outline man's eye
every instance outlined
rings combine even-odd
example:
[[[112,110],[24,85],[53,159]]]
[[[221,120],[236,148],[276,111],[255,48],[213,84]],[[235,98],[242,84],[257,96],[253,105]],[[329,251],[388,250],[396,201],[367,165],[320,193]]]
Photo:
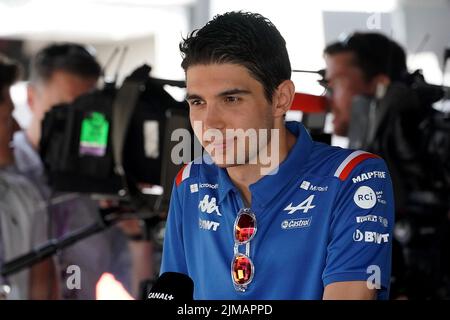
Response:
[[[189,103],[191,106],[198,106],[204,103],[203,102],[203,101],[199,99],[194,99],[196,100],[190,100]]]
[[[225,98],[225,102],[230,103],[235,103],[239,101],[240,99],[238,97],[232,96],[228,96],[226,97]]]

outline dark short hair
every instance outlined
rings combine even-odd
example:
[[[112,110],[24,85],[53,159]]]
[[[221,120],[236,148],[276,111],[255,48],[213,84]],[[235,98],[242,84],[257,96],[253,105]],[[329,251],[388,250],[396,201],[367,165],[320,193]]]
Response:
[[[73,43],[64,43],[60,44],[53,44],[40,50],[32,60],[30,69],[31,72],[30,81],[48,81],[55,71],[63,71],[85,78],[98,78],[101,74],[101,68],[95,57],[84,46]]]
[[[404,50],[399,44],[380,33],[361,33],[357,32],[349,36],[342,41],[335,42],[328,45],[323,52],[327,55],[332,55],[349,52],[354,54],[354,64],[361,69],[366,80],[369,81],[379,74],[385,74],[393,81],[400,81],[404,79],[407,74],[406,55]]]
[[[0,55],[0,102],[3,102],[4,97],[3,96],[3,90],[9,87],[16,82],[19,78],[21,73],[21,69],[20,65],[16,62],[1,54]]]
[[[202,64],[231,63],[245,67],[253,77],[263,85],[266,98],[271,101],[275,90],[281,82],[291,78],[291,67],[285,40],[275,26],[266,18],[258,13],[240,12],[229,12],[221,15],[217,15],[203,27],[194,31],[179,44],[183,59],[181,66],[186,71],[190,66]]]

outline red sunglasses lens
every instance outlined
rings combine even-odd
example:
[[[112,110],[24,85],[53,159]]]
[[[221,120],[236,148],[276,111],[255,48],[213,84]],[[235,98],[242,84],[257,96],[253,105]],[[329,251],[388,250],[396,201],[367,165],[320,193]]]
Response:
[[[255,232],[256,231],[255,224],[255,220],[252,215],[246,214],[241,214],[236,224],[235,235],[236,240],[241,243],[244,242],[249,241]]]
[[[248,283],[251,279],[253,270],[252,263],[249,258],[243,255],[237,255],[234,260],[232,265],[233,275],[233,279],[236,284],[240,285],[244,285]]]

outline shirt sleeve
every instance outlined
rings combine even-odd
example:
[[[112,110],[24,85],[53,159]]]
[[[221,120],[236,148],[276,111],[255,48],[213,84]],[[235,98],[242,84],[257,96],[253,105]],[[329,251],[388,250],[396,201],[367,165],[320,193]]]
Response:
[[[384,299],[388,297],[391,269],[392,241],[392,234],[394,223],[394,203],[391,179],[384,161],[378,158],[366,160],[359,164],[341,184],[341,188],[335,199],[335,205],[331,221],[329,242],[327,249],[327,257],[325,269],[323,273],[323,281],[324,287],[333,282],[350,281],[367,281],[368,287],[378,289],[378,299]]]
[[[160,274],[167,272],[176,272],[188,274],[186,263],[183,241],[182,216],[183,212],[178,193],[184,186],[178,186],[174,183],[172,191],[167,222],[165,231],[161,266],[160,270]]]

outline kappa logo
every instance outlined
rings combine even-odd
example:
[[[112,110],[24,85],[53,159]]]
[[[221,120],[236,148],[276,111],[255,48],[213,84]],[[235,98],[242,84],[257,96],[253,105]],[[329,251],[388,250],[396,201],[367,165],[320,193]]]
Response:
[[[198,206],[202,212],[205,212],[209,214],[215,213],[219,216],[223,216],[222,215],[219,211],[219,209],[216,203],[216,198],[214,197],[209,198],[209,195],[205,195],[203,199],[199,202],[199,206]]]
[[[372,171],[370,172],[362,173],[356,177],[352,178],[353,184],[358,183],[374,178],[385,179],[386,177],[386,172],[382,171]]]
[[[293,205],[292,201],[286,208],[282,209],[285,211],[288,211],[288,214],[292,214],[300,210],[304,212],[302,213],[306,213],[310,210],[316,207],[314,206],[316,205],[312,205],[313,200],[315,196],[316,195],[311,195],[305,200],[296,206],[291,206]]]

